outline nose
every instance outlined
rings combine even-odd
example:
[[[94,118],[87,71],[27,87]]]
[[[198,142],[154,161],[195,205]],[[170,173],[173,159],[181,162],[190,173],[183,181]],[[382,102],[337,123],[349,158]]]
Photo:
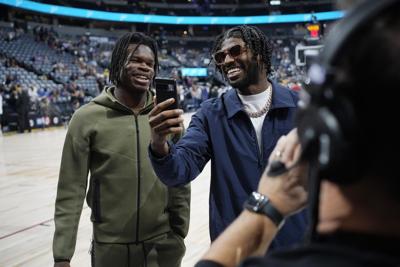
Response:
[[[232,62],[234,62],[234,58],[228,53],[226,53],[225,56],[223,63],[224,64],[228,64]]]
[[[138,68],[140,68],[138,69],[144,72],[149,72],[153,71],[153,68],[145,63],[146,62],[142,62],[139,66]]]

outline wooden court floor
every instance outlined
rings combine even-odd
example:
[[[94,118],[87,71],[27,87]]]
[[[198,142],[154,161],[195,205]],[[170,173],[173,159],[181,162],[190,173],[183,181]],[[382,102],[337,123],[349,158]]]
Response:
[[[66,132],[64,127],[44,130],[36,130],[31,133],[4,135],[0,135],[0,267],[6,267],[23,266],[36,267],[53,266],[53,261],[51,248],[54,229],[53,217],[57,183],[62,147]],[[192,266],[207,249],[209,245],[208,220],[208,202],[210,169],[208,164],[204,171],[192,183],[191,218],[189,233],[185,240],[187,251],[182,263],[183,267]],[[78,234],[78,239],[75,253],[71,263],[72,267],[83,267],[90,266],[90,260],[89,249],[91,236],[90,209],[85,205],[82,214]],[[190,119],[190,114],[185,114],[185,124],[187,125]]]

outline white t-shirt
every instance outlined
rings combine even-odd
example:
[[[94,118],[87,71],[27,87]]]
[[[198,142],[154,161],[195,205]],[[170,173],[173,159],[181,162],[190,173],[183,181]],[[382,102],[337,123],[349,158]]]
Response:
[[[250,95],[242,95],[238,93],[238,95],[246,109],[251,112],[256,112],[261,110],[266,104],[266,103],[268,96],[268,90],[264,90],[264,91],[258,94]],[[260,147],[260,153],[262,153],[262,130],[263,122],[267,113],[266,113],[261,116],[256,118],[254,118],[250,117],[252,123],[256,133],[259,149]]]

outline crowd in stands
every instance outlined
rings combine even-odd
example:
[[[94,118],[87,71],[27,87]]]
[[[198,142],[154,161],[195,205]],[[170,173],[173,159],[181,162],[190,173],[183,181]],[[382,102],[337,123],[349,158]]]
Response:
[[[20,28],[0,28],[0,83],[3,100],[3,126],[8,126],[8,130],[17,130],[22,128],[18,124],[18,116],[15,98],[15,92],[20,91],[26,92],[29,96],[29,116],[34,127],[56,124],[52,119],[56,118],[57,124],[67,122],[75,110],[98,95],[107,83],[109,73],[108,68],[110,61],[112,48],[115,42],[112,38],[88,36],[61,36],[50,27],[37,26],[31,32],[25,31]],[[218,97],[229,88],[222,77],[213,72],[213,67],[210,63],[210,52],[208,47],[194,48],[172,46],[168,47],[163,46],[160,50],[160,71],[159,76],[172,77],[177,80],[181,103],[181,107],[186,111],[195,111],[204,100],[213,97]],[[293,90],[299,90],[304,76],[304,70],[294,64],[294,48],[299,41],[292,39],[273,39],[274,50],[272,63],[274,71],[271,78],[279,81]],[[209,77],[195,77],[181,76],[180,67],[204,67],[209,69]]]
[[[285,86],[293,90],[300,90],[301,86],[301,83],[306,75],[304,67],[297,66],[295,63],[295,59],[294,48],[300,42],[294,39],[288,39],[282,40],[278,39],[272,41],[273,47],[273,51],[272,63],[274,71],[272,78],[278,81]]]
[[[207,67],[209,64],[210,53],[208,48],[205,48],[201,50],[199,49],[187,49],[183,47],[178,47],[180,48],[173,48],[171,51],[171,55],[179,60],[179,62],[180,62],[187,67]]]

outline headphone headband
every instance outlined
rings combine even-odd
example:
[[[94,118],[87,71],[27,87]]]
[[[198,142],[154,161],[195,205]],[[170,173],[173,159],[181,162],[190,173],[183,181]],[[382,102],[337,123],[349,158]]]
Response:
[[[371,1],[365,0],[360,3],[346,13],[345,17],[334,26],[331,31],[328,35],[325,41],[325,45],[324,50],[322,54],[322,63],[326,66],[330,66],[334,63],[337,58],[337,56],[342,49],[348,42],[352,35],[364,26],[365,22],[369,21],[381,13],[381,12],[390,7],[397,2],[400,3],[400,0],[375,0]]]
[[[302,146],[302,158],[310,163],[309,185],[310,227],[309,236],[311,240],[317,239],[316,226],[318,221],[320,184],[322,180],[328,180],[336,184],[352,184],[363,177],[366,166],[364,166],[358,150],[360,138],[358,125],[360,122],[356,116],[355,110],[354,95],[366,93],[356,91],[360,85],[356,83],[357,77],[353,77],[350,72],[358,66],[345,64],[339,66],[338,62],[354,53],[359,54],[357,50],[361,48],[360,31],[380,17],[379,15],[390,9],[399,10],[400,0],[365,0],[348,12],[344,18],[334,26],[325,40],[325,47],[321,54],[320,61],[309,69],[310,84],[307,86],[309,95],[305,93],[306,97],[300,95],[303,106],[299,105],[297,116],[297,123],[299,139]],[[354,51],[348,51],[347,46],[354,45]],[[379,51],[370,51],[374,54]]]
[[[356,166],[348,166],[348,162],[352,159],[355,152],[352,148],[356,139],[354,136],[357,130],[357,121],[352,103],[343,93],[353,90],[351,83],[351,77],[342,77],[337,63],[345,46],[350,45],[361,29],[374,20],[381,14],[396,5],[400,4],[400,0],[364,0],[348,12],[345,17],[332,28],[325,41],[325,46],[320,59],[320,64],[314,64],[309,70],[310,83],[307,87],[309,88],[309,98],[301,98],[305,108],[300,107],[297,118],[297,123],[300,140],[303,146],[304,157],[319,162],[320,173],[325,179],[329,179],[338,183],[348,183],[352,181],[340,177],[348,176],[351,167],[356,171]],[[322,163],[321,159],[330,159]]]

